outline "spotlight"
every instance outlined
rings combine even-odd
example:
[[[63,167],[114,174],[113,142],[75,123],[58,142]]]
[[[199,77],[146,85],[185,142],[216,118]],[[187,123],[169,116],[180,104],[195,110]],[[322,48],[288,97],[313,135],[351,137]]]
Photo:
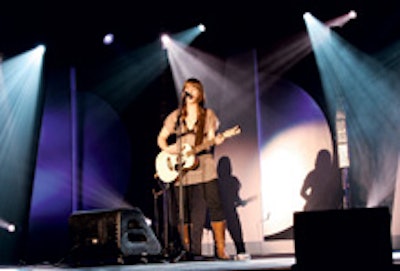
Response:
[[[9,232],[15,232],[16,228],[14,224],[8,222],[0,218],[0,228],[7,230]]]
[[[152,224],[152,220],[149,218],[148,217],[144,217],[144,219],[146,223],[150,228]]]
[[[200,24],[199,23],[198,28],[200,32],[205,32],[206,29],[205,26],[206,25]]]
[[[352,10],[348,13],[348,17],[351,19],[353,19],[357,18],[357,13],[353,10]]]
[[[311,18],[311,13],[309,12],[305,12],[303,15],[303,19],[306,20]]]
[[[105,35],[103,39],[103,43],[106,45],[107,45],[111,44],[114,40],[114,35],[110,33],[106,35]]]
[[[163,47],[163,49],[166,49],[168,44],[169,41],[170,43],[170,37],[166,34],[162,34],[161,36],[161,40]]]
[[[11,224],[10,225],[9,224],[7,228],[8,232],[15,232],[15,228],[16,230],[15,225]]]
[[[46,48],[46,46],[42,44],[39,45],[35,48],[37,49],[39,54],[43,54],[45,52]]]

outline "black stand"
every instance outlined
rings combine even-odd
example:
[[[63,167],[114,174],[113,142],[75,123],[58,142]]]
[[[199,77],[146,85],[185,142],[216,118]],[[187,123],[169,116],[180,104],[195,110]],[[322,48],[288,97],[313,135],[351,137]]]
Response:
[[[183,244],[184,240],[184,202],[183,198],[184,194],[183,187],[183,179],[182,181],[183,174],[182,165],[183,167],[182,160],[182,142],[181,137],[183,134],[183,127],[181,119],[182,115],[183,106],[185,102],[186,95],[183,94],[179,107],[179,112],[177,120],[177,142],[179,142],[178,147],[178,171],[179,193],[179,197],[178,195],[179,203],[179,209],[178,228],[179,226],[180,239]],[[178,262],[186,253],[185,249],[183,248],[180,254],[175,258],[174,262]],[[183,245],[182,243],[182,247],[184,247]]]
[[[180,239],[176,238],[177,234],[175,229],[176,219],[172,212],[175,211],[172,196],[173,191],[171,191],[173,187],[169,183],[165,183],[157,178],[157,180],[161,190],[157,191],[153,190],[154,204],[154,215],[155,221],[154,221],[156,233],[158,237],[163,244],[163,248],[161,254],[163,261],[177,262],[185,255],[185,251],[182,249],[182,245]],[[159,214],[159,204],[158,199],[162,194],[162,218]],[[160,221],[160,217],[164,221],[161,228]]]
[[[172,232],[172,237],[175,237],[174,233],[169,226],[172,221],[175,227],[175,221],[173,221],[171,212],[172,210],[172,206],[171,193],[175,192],[172,185],[163,182],[157,178],[161,188],[160,192],[153,192],[155,202],[158,197],[161,193],[163,196],[163,242],[164,242],[163,257],[169,259],[172,257],[171,261],[176,262],[180,261],[185,256],[186,252],[183,244],[184,236],[184,202],[183,197],[184,195],[182,179],[183,175],[183,170],[182,157],[181,153],[183,149],[182,146],[181,136],[183,133],[181,118],[182,114],[182,109],[185,99],[185,94],[179,106],[179,112],[175,127],[177,132],[176,139],[178,146],[177,166],[179,187],[178,205],[179,211],[178,226],[178,230],[180,237],[180,244],[176,246],[174,240],[170,241],[171,234]],[[159,219],[158,211],[155,209],[155,218],[157,218],[157,224]],[[160,237],[160,229],[157,230]],[[154,206],[157,206],[156,201]],[[178,247],[178,252],[176,249]]]
[[[159,196],[163,194],[164,192],[163,190],[157,191],[154,189],[152,190],[153,198],[153,202],[154,210],[153,208],[154,216],[154,224],[155,232],[157,236],[160,236],[160,218],[158,208],[158,200]]]

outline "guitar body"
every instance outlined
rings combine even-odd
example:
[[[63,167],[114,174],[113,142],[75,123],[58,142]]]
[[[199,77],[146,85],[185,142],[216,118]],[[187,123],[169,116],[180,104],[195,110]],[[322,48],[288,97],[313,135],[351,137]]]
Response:
[[[157,155],[156,160],[156,171],[159,178],[164,182],[169,183],[174,181],[178,178],[179,174],[179,156],[162,151]],[[185,171],[189,170],[194,169],[198,166],[198,160],[193,151],[193,148],[188,144],[183,144],[182,149],[181,156],[182,170]]]
[[[168,183],[175,181],[179,176],[179,155],[170,154],[162,150],[157,156],[155,161],[156,173],[157,177],[163,181],[163,182]],[[210,140],[198,145],[194,148],[190,145],[186,143],[182,145],[181,157],[181,167],[182,171],[186,171],[195,169],[199,164],[198,159],[196,155],[201,151],[207,149],[215,144],[215,140]],[[229,138],[236,135],[241,133],[241,130],[239,126],[236,126],[232,128],[227,130],[221,134],[225,138]]]

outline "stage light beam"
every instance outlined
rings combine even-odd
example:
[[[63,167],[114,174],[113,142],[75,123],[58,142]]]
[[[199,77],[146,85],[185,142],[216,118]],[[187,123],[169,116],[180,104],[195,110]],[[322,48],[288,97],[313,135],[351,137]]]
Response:
[[[352,182],[351,193],[353,201],[365,202],[367,207],[374,207],[390,202],[396,181],[397,160],[399,147],[397,136],[400,132],[398,112],[400,101],[397,91],[400,82],[396,73],[384,66],[374,58],[362,52],[343,39],[332,30],[324,43],[319,42],[321,34],[327,31],[328,26],[315,19],[305,21],[313,47],[329,115],[333,123],[336,110],[343,109],[346,115],[346,121],[348,129],[349,165],[351,160],[350,174]],[[351,12],[346,15],[347,19],[356,15]]]
[[[343,15],[329,21],[325,22],[325,25],[332,28],[333,27],[342,27],[346,24],[351,20],[357,18],[357,13],[353,10],[352,10],[347,13]]]
[[[333,27],[342,27],[348,22],[353,19],[356,19],[357,17],[357,13],[353,10],[352,10],[347,13],[343,15],[327,21],[324,24],[328,27],[332,28]],[[303,15],[303,19],[306,21],[309,21],[313,19],[313,15],[309,12],[305,12]]]

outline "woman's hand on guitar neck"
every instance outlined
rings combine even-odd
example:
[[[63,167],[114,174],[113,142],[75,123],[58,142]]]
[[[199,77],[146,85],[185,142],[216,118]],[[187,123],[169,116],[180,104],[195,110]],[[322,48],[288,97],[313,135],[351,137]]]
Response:
[[[218,134],[216,135],[214,140],[216,145],[219,145],[223,143],[225,139],[224,135],[222,134]]]

